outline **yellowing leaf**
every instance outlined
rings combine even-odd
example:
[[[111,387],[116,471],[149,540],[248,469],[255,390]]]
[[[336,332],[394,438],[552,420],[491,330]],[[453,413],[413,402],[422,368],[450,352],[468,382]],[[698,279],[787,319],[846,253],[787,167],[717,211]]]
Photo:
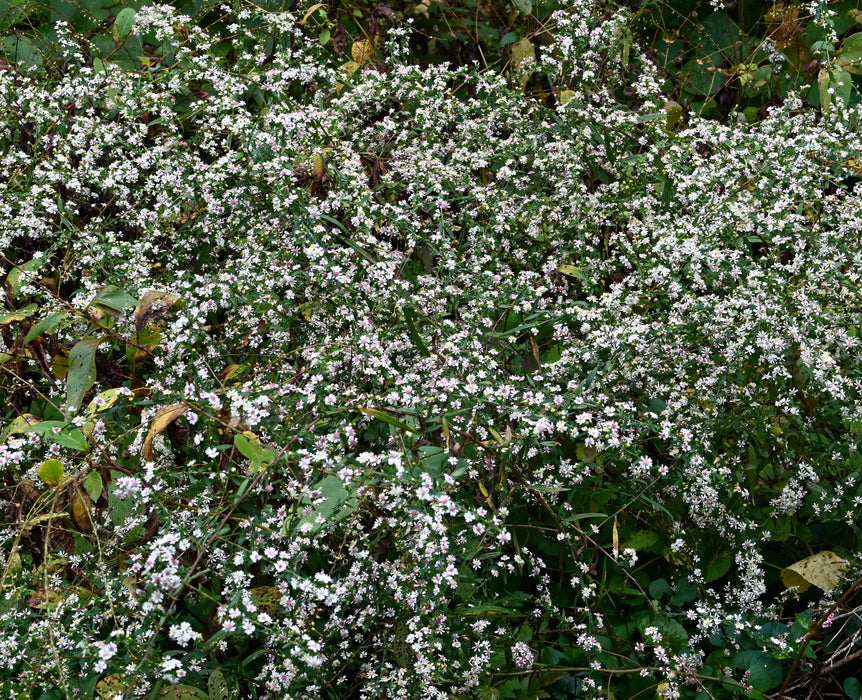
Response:
[[[351,54],[352,58],[359,66],[363,65],[374,57],[376,50],[372,43],[365,39],[352,43]]]
[[[356,61],[350,60],[341,65],[338,70],[338,73],[340,80],[336,82],[336,90],[339,95],[345,83],[361,66]]]
[[[207,693],[195,687],[186,685],[176,685],[167,687],[161,689],[158,696],[163,700],[209,700]]]
[[[164,408],[157,412],[154,418],[149,431],[145,439],[142,452],[144,457],[147,461],[152,461],[152,447],[153,439],[166,428],[172,422],[189,410],[189,406],[184,403],[178,403]]]
[[[847,568],[847,562],[832,551],[825,550],[796,562],[782,570],[781,575],[782,581],[787,588],[797,587],[800,592],[804,592],[813,585],[827,592],[832,590],[840,584],[843,574]]]
[[[511,61],[514,68],[520,68],[528,59],[535,63],[535,48],[528,38],[524,38],[512,44],[511,53]]]
[[[14,434],[20,434],[29,432],[31,427],[39,422],[36,417],[29,413],[25,413],[16,417],[7,427],[0,438],[0,444],[6,441],[8,437]]]
[[[88,533],[92,532],[93,528],[92,517],[92,502],[88,494],[79,488],[75,488],[74,493],[72,498],[71,511],[72,520],[81,532]]]
[[[165,313],[179,300],[179,296],[171,293],[154,291],[149,291],[143,294],[135,309],[134,315],[136,331],[139,336],[143,331],[145,326],[150,322],[157,319]]]
[[[98,682],[95,689],[97,696],[103,700],[114,700],[115,698],[122,697],[129,686],[130,681],[127,676],[119,674],[111,674]]]
[[[45,483],[50,486],[56,486],[61,482],[65,474],[63,463],[57,459],[48,459],[38,468],[37,473],[38,477]]]

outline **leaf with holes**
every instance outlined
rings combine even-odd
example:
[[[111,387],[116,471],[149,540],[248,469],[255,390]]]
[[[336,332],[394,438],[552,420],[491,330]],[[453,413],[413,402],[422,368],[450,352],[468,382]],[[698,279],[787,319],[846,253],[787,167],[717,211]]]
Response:
[[[204,691],[192,686],[184,685],[180,684],[163,688],[159,693],[158,697],[163,700],[209,700],[209,696]]]

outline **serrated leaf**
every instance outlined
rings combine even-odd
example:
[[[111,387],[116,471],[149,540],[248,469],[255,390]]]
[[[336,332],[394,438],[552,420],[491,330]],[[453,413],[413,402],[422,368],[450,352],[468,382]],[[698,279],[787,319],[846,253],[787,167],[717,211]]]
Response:
[[[115,20],[112,31],[112,37],[118,43],[128,38],[132,31],[134,24],[136,12],[132,7],[126,7],[119,12]]]
[[[103,491],[104,485],[103,480],[99,472],[94,471],[89,473],[82,483],[84,489],[92,501],[97,501],[100,497]]]
[[[825,550],[796,562],[782,570],[781,575],[782,581],[787,588],[797,587],[800,592],[804,592],[813,585],[827,592],[831,591],[839,585],[847,568],[847,562],[832,551]]]
[[[189,410],[189,406],[184,403],[178,403],[163,408],[156,413],[154,417],[147,435],[145,438],[142,453],[145,460],[152,461],[152,444],[155,437],[160,433],[166,429],[168,425]]]
[[[67,389],[66,405],[71,409],[76,410],[80,408],[84,395],[94,384],[97,376],[95,359],[96,349],[100,341],[88,338],[79,341],[71,350],[69,356],[69,365],[66,379]]]
[[[47,459],[37,470],[37,475],[41,481],[50,486],[56,486],[62,481],[65,474],[64,465],[59,459]]]
[[[92,502],[87,492],[78,488],[74,488],[71,504],[71,516],[73,521],[80,531],[85,533],[89,533],[93,531],[92,514]]]

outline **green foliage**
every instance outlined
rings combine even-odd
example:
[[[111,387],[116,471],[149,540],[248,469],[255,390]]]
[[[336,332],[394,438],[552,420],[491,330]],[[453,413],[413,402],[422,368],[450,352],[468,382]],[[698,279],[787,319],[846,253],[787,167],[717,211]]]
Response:
[[[775,697],[810,690],[813,664],[847,657],[858,634],[859,503],[862,370],[859,365],[859,76],[862,47],[855,5],[815,6],[812,18],[791,5],[646,3],[625,8],[587,2],[234,5],[196,0],[164,6],[60,1],[12,3],[0,16],[5,65],[0,68],[4,303],[0,324],[2,552],[0,623],[9,642],[0,653],[0,689],[12,698],[399,698]],[[851,698],[859,683],[849,675],[834,681]]]

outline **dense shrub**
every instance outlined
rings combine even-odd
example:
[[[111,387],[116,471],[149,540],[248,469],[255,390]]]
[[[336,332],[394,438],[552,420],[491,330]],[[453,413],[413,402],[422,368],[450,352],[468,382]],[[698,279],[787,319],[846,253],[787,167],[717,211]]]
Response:
[[[734,113],[725,123],[675,115],[656,68],[633,43],[628,11],[577,0],[546,16],[544,35],[510,41],[504,72],[411,60],[411,24],[378,8],[370,38],[351,37],[339,58],[310,5],[282,11],[226,6],[212,31],[165,6],[117,15],[110,41],[57,26],[56,55],[1,70],[3,251],[6,291],[0,387],[8,407],[0,452],[5,506],[0,684],[9,697],[407,698],[664,697],[768,697],[822,658],[843,659],[846,638],[834,633],[818,657],[811,644],[829,616],[852,616],[859,547],[860,463],[859,261],[858,110],[840,90],[816,112],[791,93],[753,125]],[[829,594],[784,589],[781,570],[818,551],[827,573],[782,576],[785,583],[835,588]]]

